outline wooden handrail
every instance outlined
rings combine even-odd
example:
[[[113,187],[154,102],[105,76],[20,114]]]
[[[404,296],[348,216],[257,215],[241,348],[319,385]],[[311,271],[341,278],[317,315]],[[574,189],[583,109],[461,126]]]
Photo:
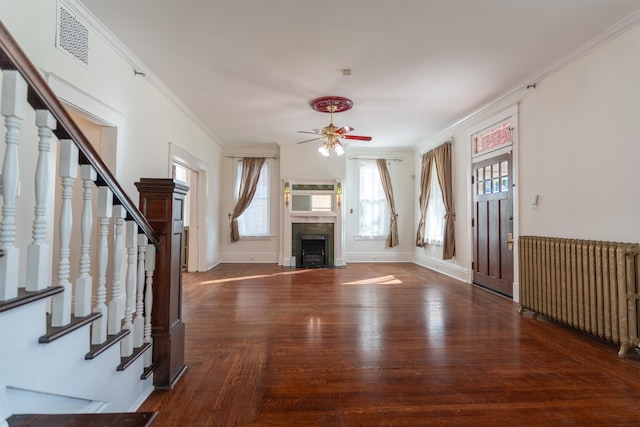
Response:
[[[91,164],[95,169],[98,176],[97,185],[102,186],[107,185],[111,190],[114,197],[114,203],[124,206],[128,214],[128,218],[136,222],[141,230],[155,247],[159,249],[159,237],[141,212],[124,191],[104,162],[64,107],[58,98],[46,82],[41,74],[19,46],[2,21],[0,21],[0,68],[4,70],[8,69],[18,71],[28,84],[28,103],[35,109],[47,109],[59,123],[54,133],[58,139],[70,139],[74,141],[80,152],[80,164]]]

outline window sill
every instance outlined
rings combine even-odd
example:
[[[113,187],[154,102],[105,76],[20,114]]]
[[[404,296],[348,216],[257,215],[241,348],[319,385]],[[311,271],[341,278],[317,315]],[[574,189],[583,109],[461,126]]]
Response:
[[[355,235],[354,238],[355,241],[379,241],[386,240],[387,236],[369,236]]]
[[[270,241],[275,240],[275,235],[266,235],[264,236],[240,236],[240,240],[253,241]]]

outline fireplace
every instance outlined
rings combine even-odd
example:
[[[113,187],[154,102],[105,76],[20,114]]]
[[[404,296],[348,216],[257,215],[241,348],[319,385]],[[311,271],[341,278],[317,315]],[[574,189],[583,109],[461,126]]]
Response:
[[[292,226],[291,253],[295,258],[295,263],[297,267],[332,267],[335,265],[334,230],[334,224],[330,223],[294,223]]]
[[[297,257],[299,261],[299,266],[308,268],[315,267],[324,267],[328,266],[328,236],[323,234],[298,234],[298,243],[299,253]]]
[[[342,188],[340,180],[314,181],[287,180],[282,181],[284,190],[283,207],[283,242],[280,257],[282,267],[341,267],[345,265],[343,254],[343,244],[344,238],[342,230]]]

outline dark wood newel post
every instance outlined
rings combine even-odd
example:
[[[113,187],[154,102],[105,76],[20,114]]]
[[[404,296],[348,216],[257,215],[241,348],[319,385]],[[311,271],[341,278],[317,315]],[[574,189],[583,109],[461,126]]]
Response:
[[[152,327],[153,347],[153,357],[158,366],[155,372],[154,385],[158,388],[171,388],[187,368],[184,362],[185,326],[182,320],[182,253],[184,200],[189,188],[179,181],[168,179],[142,178],[135,184],[140,194],[140,209],[158,235],[160,244],[157,254],[153,283]]]

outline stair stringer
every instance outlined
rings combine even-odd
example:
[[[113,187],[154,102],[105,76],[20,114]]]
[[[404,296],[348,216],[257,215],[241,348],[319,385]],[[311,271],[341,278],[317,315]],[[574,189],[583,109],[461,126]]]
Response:
[[[0,313],[0,388],[6,397],[6,386],[37,392],[107,403],[100,412],[131,412],[136,410],[153,391],[152,377],[141,381],[140,376],[144,369],[144,357],[139,357],[126,370],[118,372],[116,368],[120,363],[120,345],[114,345],[94,359],[86,361],[84,357],[90,347],[90,327],[86,325],[50,343],[42,344],[38,342],[39,337],[46,333],[46,320],[47,300],[41,300],[4,312]],[[6,413],[11,408],[0,406],[0,419],[4,419],[11,415]],[[39,412],[36,407],[32,412]]]

